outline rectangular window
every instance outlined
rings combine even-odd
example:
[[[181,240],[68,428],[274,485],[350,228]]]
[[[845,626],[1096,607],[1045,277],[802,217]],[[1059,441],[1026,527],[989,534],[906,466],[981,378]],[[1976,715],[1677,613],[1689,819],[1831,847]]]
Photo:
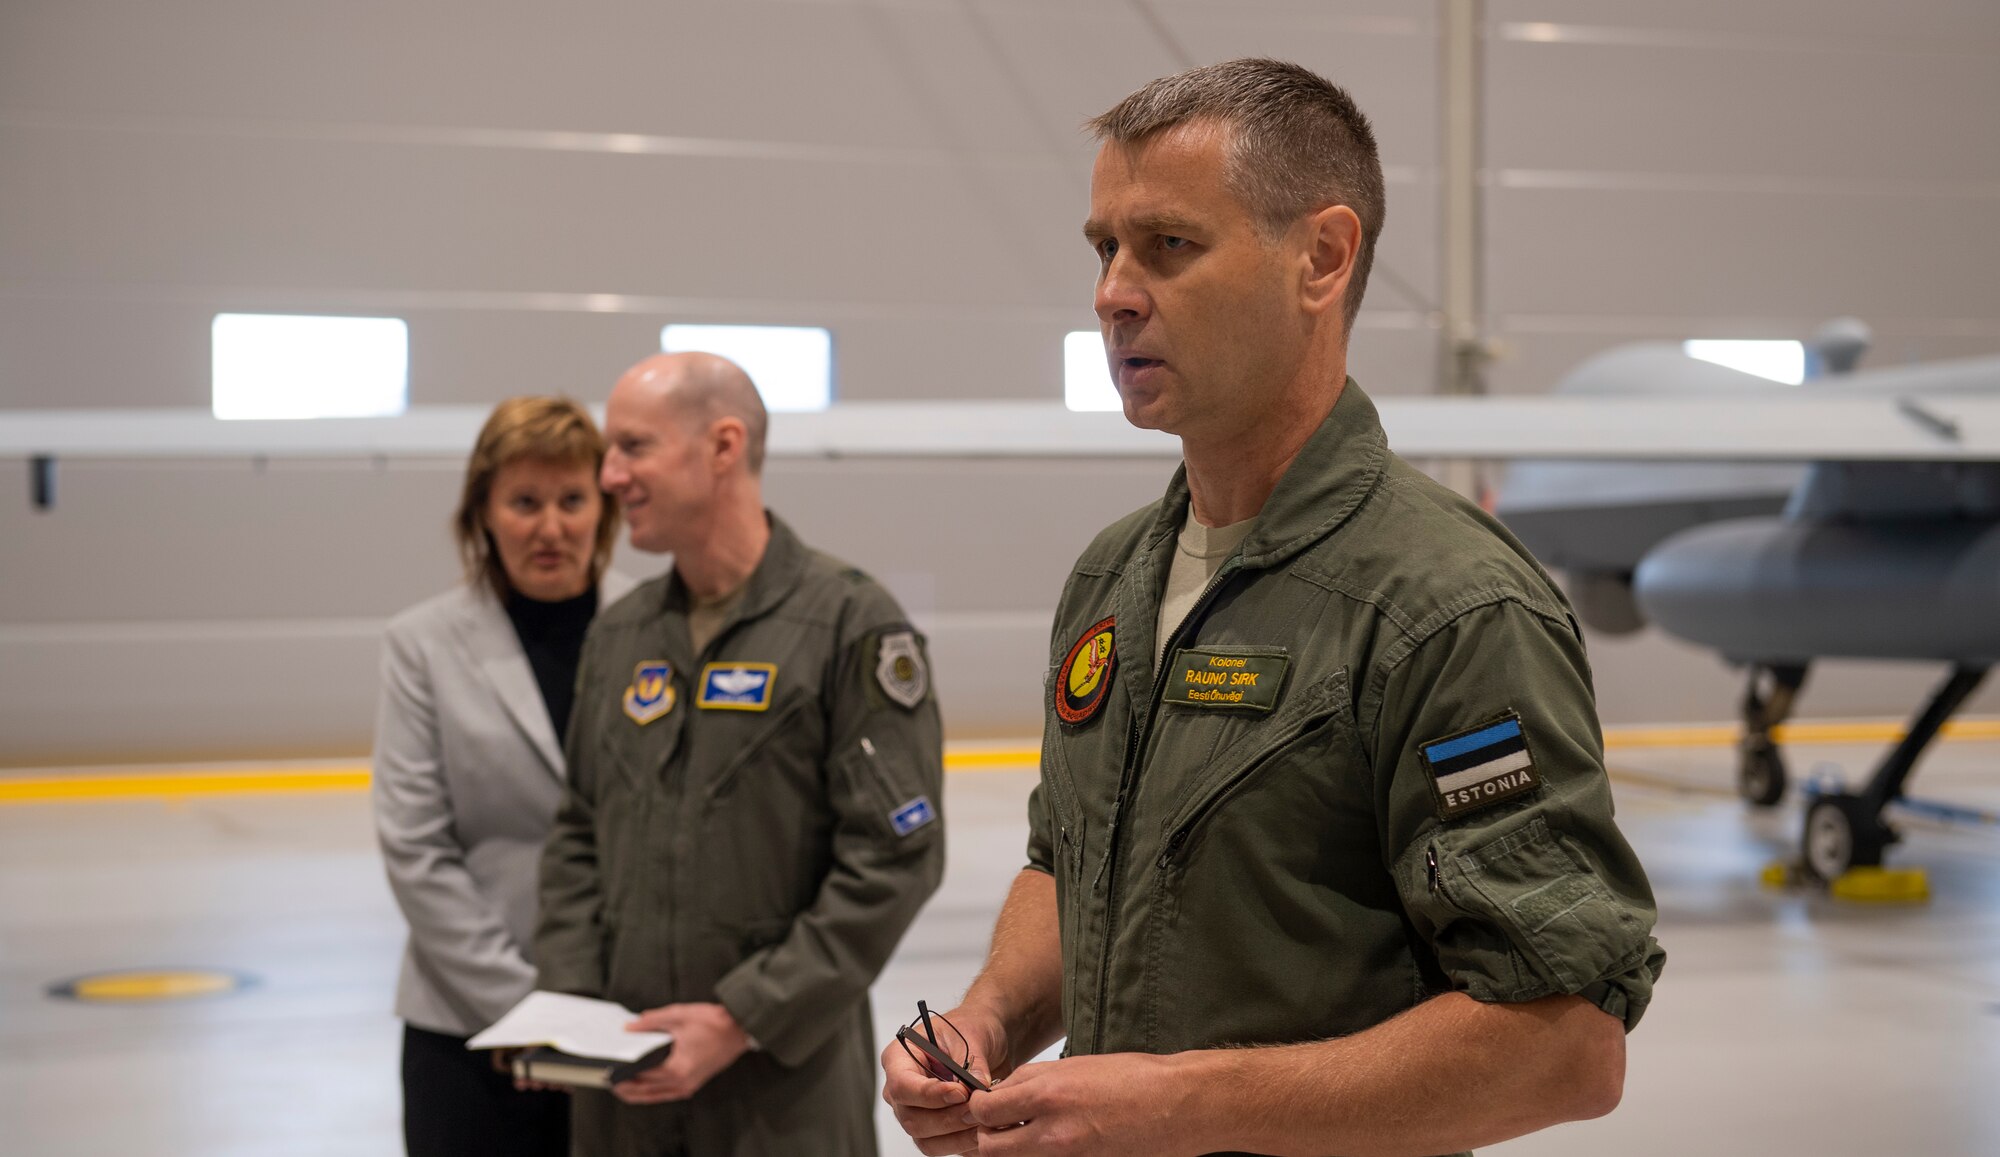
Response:
[[[1805,357],[1802,342],[1786,340],[1731,340],[1697,339],[1685,341],[1682,345],[1687,356],[1783,383],[1796,385],[1803,382],[1805,374]]]
[[[741,325],[669,324],[662,329],[661,348],[666,353],[709,352],[728,358],[744,370],[756,386],[768,410],[778,413],[827,410],[833,395],[831,335],[826,328]]]
[[[1072,411],[1122,411],[1122,401],[1111,376],[1102,336],[1098,331],[1074,331],[1066,335],[1063,345],[1064,363],[1064,397],[1067,408]]]
[[[210,404],[218,418],[388,418],[410,407],[410,327],[400,318],[319,318],[297,314],[215,314],[210,355]]]
[[[284,419],[394,416],[406,411],[408,400],[408,329],[400,318],[222,313],[215,316],[212,327],[212,412],[220,419]]]

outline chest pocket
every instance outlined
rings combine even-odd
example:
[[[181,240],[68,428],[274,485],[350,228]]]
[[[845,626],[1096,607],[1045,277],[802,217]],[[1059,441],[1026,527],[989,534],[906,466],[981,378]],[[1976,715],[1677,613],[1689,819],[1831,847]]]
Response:
[[[750,768],[772,763],[785,764],[784,748],[796,747],[806,766],[816,766],[823,744],[817,740],[824,726],[808,717],[817,699],[803,689],[792,689],[765,713],[713,713],[713,717],[700,720],[704,733],[699,738],[702,763],[713,766],[713,771],[702,770],[699,789],[705,808],[712,808],[727,800],[738,788]]]
[[[669,761],[674,757],[681,743],[690,706],[678,671],[669,686],[675,698],[672,708],[642,725],[617,706],[603,712],[597,726],[600,763],[611,771],[611,776],[599,776],[598,799],[601,806],[608,792],[621,789],[642,793],[657,783]],[[580,710],[572,723],[573,728],[583,723]]]
[[[1263,814],[1280,810],[1246,797],[1257,795],[1259,779],[1291,764],[1288,752],[1316,733],[1334,732],[1328,736],[1339,750],[1332,754],[1360,757],[1360,748],[1353,734],[1348,672],[1342,668],[1295,695],[1275,717],[1251,725],[1240,737],[1216,749],[1182,805],[1163,824],[1161,867],[1173,867],[1184,859],[1190,845],[1216,813],[1240,800],[1264,818],[1280,822],[1285,816]],[[1336,773],[1345,760],[1336,758],[1325,771]],[[1358,789],[1366,786],[1358,781],[1350,786]]]
[[[1136,1036],[1119,1045],[1169,1052],[1224,1042],[1275,1043],[1328,1035],[1349,999],[1346,956],[1367,944],[1402,941],[1393,881],[1382,865],[1368,764],[1356,733],[1348,673],[1343,669],[1294,689],[1272,717],[1240,721],[1223,735],[1172,811],[1160,822],[1157,858],[1144,891],[1145,925]]]

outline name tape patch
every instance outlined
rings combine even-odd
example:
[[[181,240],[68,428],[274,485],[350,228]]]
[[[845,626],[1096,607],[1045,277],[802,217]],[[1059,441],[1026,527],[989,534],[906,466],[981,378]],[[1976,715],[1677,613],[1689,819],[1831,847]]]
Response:
[[[1533,790],[1540,784],[1519,716],[1511,711],[1501,718],[1466,731],[1421,744],[1419,752],[1430,771],[1442,818],[1448,820]]]
[[[895,830],[899,836],[907,836],[936,820],[936,813],[927,796],[918,796],[890,813],[890,819]]]
[[[766,711],[770,704],[770,695],[778,670],[774,664],[749,662],[708,663],[702,670],[697,699],[698,706],[703,709],[723,710]]]
[[[671,682],[673,671],[670,663],[656,660],[638,663],[631,685],[623,692],[622,705],[626,715],[642,726],[670,712],[675,704],[677,696]]]
[[[1163,694],[1165,702],[1197,707],[1251,709],[1267,713],[1276,707],[1290,660],[1285,653],[1265,651],[1252,653],[1237,648],[1181,648],[1168,668]]]

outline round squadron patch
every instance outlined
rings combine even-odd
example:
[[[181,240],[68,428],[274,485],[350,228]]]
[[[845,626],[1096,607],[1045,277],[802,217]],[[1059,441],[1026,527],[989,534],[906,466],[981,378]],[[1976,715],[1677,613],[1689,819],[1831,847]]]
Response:
[[[1110,685],[1116,658],[1114,626],[1116,616],[1111,616],[1092,626],[1071,648],[1058,673],[1053,692],[1053,705],[1059,720],[1067,724],[1080,724],[1092,718],[1101,708]]]

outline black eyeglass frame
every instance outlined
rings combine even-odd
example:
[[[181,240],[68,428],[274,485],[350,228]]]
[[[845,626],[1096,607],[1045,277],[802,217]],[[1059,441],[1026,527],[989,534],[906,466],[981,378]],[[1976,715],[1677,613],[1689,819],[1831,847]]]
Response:
[[[936,1079],[957,1081],[973,1091],[990,1091],[990,1087],[969,1071],[971,1055],[970,1046],[963,1033],[944,1016],[930,1011],[926,1002],[919,1000],[918,1017],[909,1024],[898,1029],[897,1038],[907,1055]],[[932,1021],[942,1021],[964,1046],[964,1058],[953,1057],[948,1049],[938,1040]]]

